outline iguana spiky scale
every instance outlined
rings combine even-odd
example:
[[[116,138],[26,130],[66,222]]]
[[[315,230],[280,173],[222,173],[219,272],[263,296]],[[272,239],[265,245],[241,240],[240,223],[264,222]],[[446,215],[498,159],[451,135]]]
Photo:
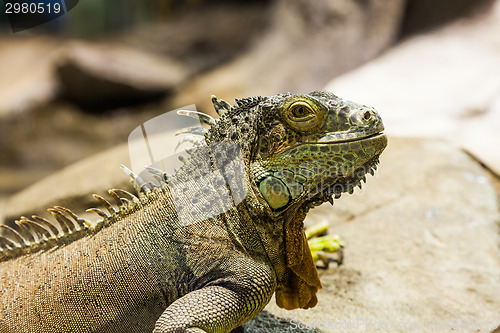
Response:
[[[220,119],[185,111],[186,116],[196,116],[212,127],[208,130],[190,129],[182,132],[204,136],[204,140],[185,139],[195,145],[182,160],[185,164],[171,176],[154,168],[147,168],[159,182],[152,185],[126,168],[140,194],[134,195],[122,190],[110,190],[109,194],[117,204],[112,206],[104,197],[94,196],[105,209],[90,209],[103,218],[96,222],[82,219],[64,207],[50,209],[56,223],[38,217],[22,218],[18,221],[19,229],[5,227],[0,238],[0,332],[228,332],[256,315],[268,302],[275,291],[278,305],[288,309],[314,307],[317,301],[316,292],[321,286],[303,228],[303,221],[309,209],[353,189],[376,164],[387,142],[380,117],[373,109],[343,100],[328,92],[314,92],[306,95],[285,94],[241,99],[234,106],[211,96]]]

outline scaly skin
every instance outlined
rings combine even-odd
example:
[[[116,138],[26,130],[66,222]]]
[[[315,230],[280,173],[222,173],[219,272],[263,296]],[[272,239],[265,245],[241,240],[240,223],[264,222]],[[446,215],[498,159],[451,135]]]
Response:
[[[343,100],[328,92],[314,92],[307,95],[287,94],[238,100],[235,106],[213,98],[214,105],[221,117],[216,121],[206,116],[201,118],[212,125],[203,142],[199,140],[182,167],[171,177],[151,169],[161,181],[159,187],[147,188],[136,175],[130,173],[140,190],[138,197],[117,190],[109,192],[115,199],[128,198],[117,210],[98,196],[109,213],[96,210],[104,219],[94,223],[79,218],[60,206],[51,211],[58,221],[55,227],[38,218],[20,220],[20,225],[31,230],[31,237],[4,227],[5,234],[0,239],[0,332],[228,332],[255,316],[269,301],[274,291],[279,306],[289,309],[314,307],[317,302],[316,293],[321,285],[303,229],[303,221],[309,209],[353,189],[376,164],[387,143],[380,117],[373,109]]]

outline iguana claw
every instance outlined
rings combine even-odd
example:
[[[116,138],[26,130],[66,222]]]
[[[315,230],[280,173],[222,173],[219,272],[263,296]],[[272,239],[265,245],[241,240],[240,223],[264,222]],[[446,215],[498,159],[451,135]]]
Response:
[[[337,234],[327,235],[328,227],[329,226],[327,222],[321,222],[306,229],[306,237],[307,237],[309,246],[314,262],[320,261],[322,263],[321,267],[317,265],[318,268],[327,269],[330,263],[334,261],[337,265],[341,265],[343,261],[343,251],[342,251],[344,244],[341,238]],[[331,256],[335,252],[337,259]]]

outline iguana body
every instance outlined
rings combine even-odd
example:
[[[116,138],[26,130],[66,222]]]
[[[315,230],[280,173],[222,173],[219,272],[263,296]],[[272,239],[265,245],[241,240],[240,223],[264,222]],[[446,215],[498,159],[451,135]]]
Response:
[[[342,100],[328,92],[315,92],[308,95],[280,95],[239,100],[234,106],[213,98],[214,105],[221,116],[218,120],[203,118],[213,126],[205,135],[205,142],[198,142],[183,166],[173,176],[157,175],[162,180],[161,186],[149,190],[132,174],[142,191],[137,198],[122,191],[110,191],[113,197],[124,202],[117,211],[104,200],[98,197],[110,213],[95,210],[104,218],[96,224],[80,219],[66,209],[59,207],[51,211],[59,222],[56,228],[40,218],[20,219],[20,226],[28,231],[29,237],[9,228],[0,239],[0,332],[228,332],[255,316],[269,301],[274,292],[279,306],[289,309],[313,307],[317,302],[316,291],[322,287],[303,232],[303,219],[310,208],[352,189],[376,163],[387,142],[380,117],[373,109]],[[222,193],[230,193],[230,204]]]

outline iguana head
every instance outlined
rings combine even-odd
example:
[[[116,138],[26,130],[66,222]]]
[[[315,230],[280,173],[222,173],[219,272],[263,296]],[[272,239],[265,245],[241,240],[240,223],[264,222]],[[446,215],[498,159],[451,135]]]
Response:
[[[275,214],[283,214],[288,210],[303,206],[311,207],[340,196],[344,192],[350,192],[364,180],[367,173],[372,173],[378,162],[378,158],[387,144],[387,138],[382,132],[384,128],[381,118],[373,108],[343,100],[328,91],[319,91],[308,94],[284,94],[268,97],[256,97],[239,100],[217,123],[223,127],[209,133],[208,140],[213,141],[230,141],[238,143],[242,148],[247,163],[251,171],[251,177],[265,202]],[[217,109],[220,101],[213,99]]]
[[[282,226],[286,256],[287,279],[278,286],[276,298],[278,305],[288,309],[313,307],[317,301],[315,294],[321,286],[303,230],[303,220],[309,209],[326,201],[333,203],[333,197],[338,198],[344,192],[352,193],[355,186],[361,186],[360,182],[365,180],[366,173],[373,173],[379,156],[387,145],[387,137],[381,132],[385,129],[378,113],[372,108],[341,99],[329,92],[319,91],[306,94],[284,94],[268,97],[257,97],[240,100],[233,106],[212,98],[217,111],[227,110],[212,129],[207,136],[207,141],[229,141],[237,143],[241,147],[251,183],[262,206],[266,206],[269,218]]]
[[[321,91],[303,95],[288,95],[270,98],[263,106],[263,113],[256,148],[256,157],[252,165],[255,181],[263,197],[276,214],[298,205],[317,205],[327,201],[333,202],[332,196],[338,197],[344,192],[352,193],[354,186],[361,186],[360,182],[365,179],[365,174],[371,172],[378,162],[378,158],[387,144],[387,138],[382,132],[384,128],[380,117],[376,111],[372,108],[342,100],[329,92]]]

